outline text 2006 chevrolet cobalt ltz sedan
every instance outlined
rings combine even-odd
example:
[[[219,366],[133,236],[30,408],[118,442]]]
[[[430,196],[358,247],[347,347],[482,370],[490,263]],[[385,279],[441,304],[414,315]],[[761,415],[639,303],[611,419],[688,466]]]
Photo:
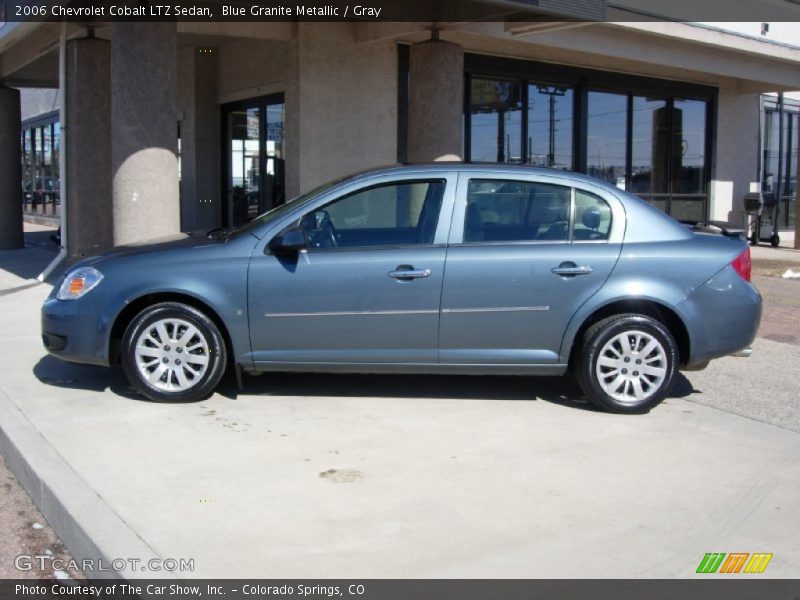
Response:
[[[739,352],[752,344],[761,315],[761,296],[750,283],[750,250],[741,239],[693,232],[629,194],[583,175],[531,168],[442,164],[400,167],[366,173],[323,187],[269,212],[238,229],[136,247],[126,247],[82,261],[63,276],[42,308],[43,343],[52,354],[69,361],[106,365],[120,362],[131,383],[148,398],[163,401],[198,400],[211,394],[228,365],[247,372],[282,371],[552,375],[574,371],[586,395],[599,407],[621,413],[645,412],[663,400],[678,368],[699,368],[715,358]]]

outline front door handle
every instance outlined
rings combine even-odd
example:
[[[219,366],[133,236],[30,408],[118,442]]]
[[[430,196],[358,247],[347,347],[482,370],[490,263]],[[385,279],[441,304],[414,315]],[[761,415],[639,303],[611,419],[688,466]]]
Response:
[[[429,277],[433,272],[429,269],[416,269],[410,265],[400,265],[394,270],[388,273],[388,276],[400,280],[410,280]]]
[[[565,262],[551,270],[551,272],[557,275],[565,277],[573,277],[579,275],[591,274],[594,271],[590,265],[578,266],[572,262]]]

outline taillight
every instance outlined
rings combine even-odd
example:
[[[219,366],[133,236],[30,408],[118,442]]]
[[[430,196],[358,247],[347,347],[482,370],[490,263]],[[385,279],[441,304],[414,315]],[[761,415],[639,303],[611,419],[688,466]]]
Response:
[[[748,246],[738,257],[731,262],[731,265],[738,274],[746,281],[751,282],[751,277],[752,265],[750,252],[750,248]]]

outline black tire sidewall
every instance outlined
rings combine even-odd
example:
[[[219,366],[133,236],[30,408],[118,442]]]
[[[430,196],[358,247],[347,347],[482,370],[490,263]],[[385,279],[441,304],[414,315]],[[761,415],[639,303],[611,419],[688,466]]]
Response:
[[[676,342],[667,328],[660,322],[648,316],[633,314],[626,314],[610,317],[599,322],[588,329],[584,337],[584,342],[577,360],[577,373],[579,384],[592,403],[599,408],[615,413],[632,414],[645,413],[662,402],[668,393],[675,375],[679,358]],[[600,385],[595,374],[595,367],[602,348],[609,340],[619,334],[631,330],[644,331],[657,339],[664,349],[667,359],[667,374],[659,390],[641,403],[632,404],[619,402],[607,394]]]
[[[205,399],[214,391],[225,370],[227,355],[224,340],[216,324],[201,311],[188,305],[172,302],[167,302],[151,306],[141,311],[130,323],[123,338],[121,357],[122,367],[130,383],[143,395],[149,399],[158,402],[190,402]],[[142,331],[156,321],[167,318],[178,318],[189,322],[197,328],[207,340],[209,347],[209,365],[199,384],[180,392],[165,392],[154,387],[141,376],[135,362],[135,343]]]

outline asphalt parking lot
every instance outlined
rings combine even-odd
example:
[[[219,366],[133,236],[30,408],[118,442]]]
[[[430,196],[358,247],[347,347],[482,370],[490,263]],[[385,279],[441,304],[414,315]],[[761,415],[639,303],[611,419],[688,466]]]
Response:
[[[151,404],[134,395],[120,371],[66,364],[45,355],[38,337],[38,309],[49,288],[40,285],[0,297],[0,423],[47,485],[38,501],[78,559],[101,551],[105,557],[193,560],[177,577],[691,577],[706,552],[773,552],[765,577],[796,577],[800,570],[800,504],[800,401],[798,397],[796,344],[758,338],[753,358],[716,360],[705,372],[681,374],[668,401],[647,415],[624,417],[594,411],[570,378],[333,376],[329,375],[269,375],[248,378],[242,392],[229,377],[218,395],[197,404]],[[757,280],[768,301],[773,294],[789,305],[800,298],[800,281]],[[162,576],[163,572],[129,570],[127,576]],[[786,322],[775,331],[800,339]]]

